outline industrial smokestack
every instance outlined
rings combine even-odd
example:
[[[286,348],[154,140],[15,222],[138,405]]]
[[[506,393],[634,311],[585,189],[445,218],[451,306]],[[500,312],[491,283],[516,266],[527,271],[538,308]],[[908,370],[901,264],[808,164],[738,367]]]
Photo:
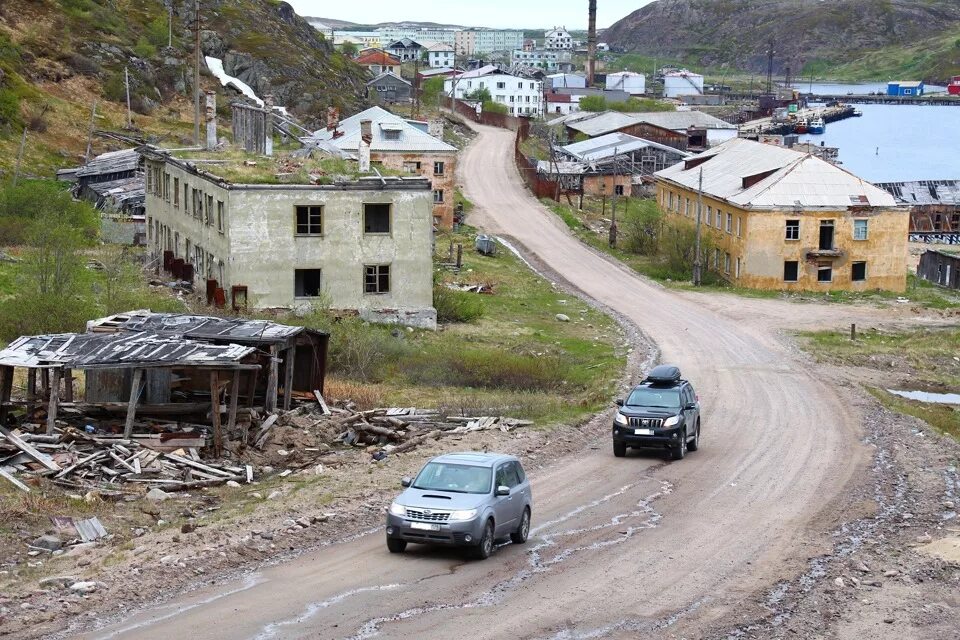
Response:
[[[273,156],[273,117],[274,97],[271,93],[264,96],[265,124],[264,130],[265,140],[265,156]]]
[[[370,146],[372,142],[372,120],[363,120],[360,122],[361,134],[358,146],[359,171],[363,173],[369,172],[371,163],[370,154]]]
[[[596,0],[588,0],[588,50],[587,73],[587,87],[592,86],[594,81],[596,58],[597,37],[596,30],[596,20],[597,4]]]

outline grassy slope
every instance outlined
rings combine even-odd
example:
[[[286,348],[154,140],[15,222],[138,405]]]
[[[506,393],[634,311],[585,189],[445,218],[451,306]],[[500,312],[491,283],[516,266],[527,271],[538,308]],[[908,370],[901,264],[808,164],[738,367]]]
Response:
[[[812,71],[817,75],[835,79],[856,80],[926,79],[943,82],[955,75],[960,75],[960,27],[908,46],[891,46],[864,55],[852,61],[816,61],[808,65],[805,76]]]
[[[856,341],[852,341],[846,332],[810,332],[801,334],[807,346],[819,359],[839,364],[879,370],[892,377],[907,372],[905,379],[897,384],[908,385],[905,389],[938,392],[955,392],[960,384],[960,329],[922,329],[909,332],[892,334],[873,331],[861,333]],[[891,410],[920,418],[939,430],[960,440],[960,408],[948,405],[929,404],[902,398],[879,388],[869,388],[870,392]]]

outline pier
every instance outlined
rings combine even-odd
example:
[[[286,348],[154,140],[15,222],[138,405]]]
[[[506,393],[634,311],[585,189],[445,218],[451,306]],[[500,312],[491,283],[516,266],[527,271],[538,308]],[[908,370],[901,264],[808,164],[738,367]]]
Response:
[[[771,117],[767,117],[749,121],[741,125],[740,129],[741,133],[751,133],[767,135],[788,135],[795,132],[795,125],[802,120],[809,121],[818,118],[822,118],[826,124],[857,116],[857,110],[849,104],[843,104],[829,107],[808,107],[789,114],[787,120],[775,120]]]

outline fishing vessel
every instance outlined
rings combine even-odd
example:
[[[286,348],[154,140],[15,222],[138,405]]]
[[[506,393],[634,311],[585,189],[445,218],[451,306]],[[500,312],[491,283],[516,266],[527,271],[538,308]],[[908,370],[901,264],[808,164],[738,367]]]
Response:
[[[822,117],[818,116],[809,122],[807,133],[815,135],[821,135],[825,133],[826,124]]]
[[[798,134],[804,134],[808,132],[809,127],[808,122],[806,118],[799,118],[794,126],[794,132]]]

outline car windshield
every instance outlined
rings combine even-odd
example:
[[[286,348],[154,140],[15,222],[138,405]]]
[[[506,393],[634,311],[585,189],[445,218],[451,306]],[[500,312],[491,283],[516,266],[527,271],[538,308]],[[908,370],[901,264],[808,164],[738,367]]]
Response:
[[[439,462],[430,462],[422,470],[413,484],[414,488],[427,490],[482,494],[488,493],[491,488],[491,468]]]
[[[638,406],[662,408],[675,408],[680,407],[679,388],[662,388],[640,387],[634,390],[630,395],[626,403],[629,406]]]

